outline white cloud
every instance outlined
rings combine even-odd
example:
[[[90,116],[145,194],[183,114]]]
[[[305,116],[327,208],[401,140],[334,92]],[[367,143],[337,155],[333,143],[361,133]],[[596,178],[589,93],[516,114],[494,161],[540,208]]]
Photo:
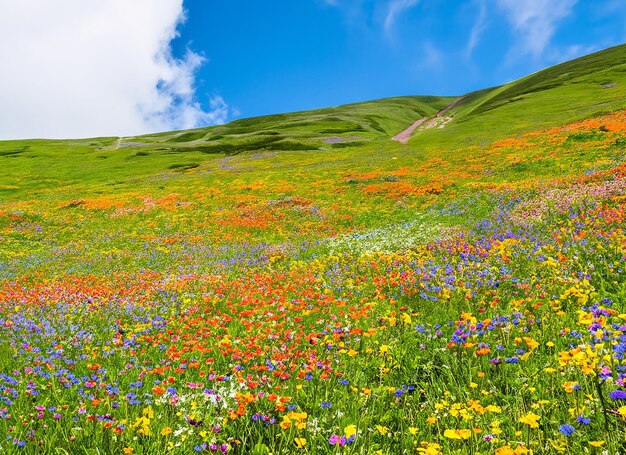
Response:
[[[550,60],[559,63],[575,59],[595,52],[600,50],[605,47],[610,47],[608,46],[594,44],[592,45],[586,45],[574,44],[558,50],[554,50],[550,55]]]
[[[411,8],[417,4],[419,0],[389,0],[388,3],[385,17],[384,22],[384,28],[386,32],[390,32],[392,30],[398,15]]]
[[[516,49],[523,54],[528,54],[534,57],[540,57],[548,45],[555,31],[558,22],[569,15],[577,0],[497,0],[500,7],[505,11],[508,20],[519,37],[519,41]]]
[[[487,23],[486,18],[486,6],[484,0],[480,0],[478,3],[478,13],[475,21],[472,27],[465,51],[467,58],[471,58],[474,48],[478,45],[481,36],[486,27]]]
[[[0,2],[0,61],[2,65],[0,83],[0,138],[117,136],[191,127],[226,121],[229,109],[221,97],[213,97],[209,112],[204,111],[195,96],[195,72],[205,59],[190,50],[180,59],[173,57],[170,44],[177,35],[177,27],[184,19],[182,0],[102,0],[96,1],[74,0],[21,0]]]
[[[421,56],[417,62],[417,68],[421,70],[440,70],[444,67],[445,59],[445,54],[440,50],[430,41],[425,41],[422,45],[422,52]]]

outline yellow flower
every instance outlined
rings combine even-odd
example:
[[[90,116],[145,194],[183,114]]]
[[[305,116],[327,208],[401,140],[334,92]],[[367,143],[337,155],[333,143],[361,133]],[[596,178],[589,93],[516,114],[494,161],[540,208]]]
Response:
[[[446,429],[444,432],[444,437],[451,439],[464,439],[462,440],[468,439],[471,435],[471,431],[467,429]]]
[[[579,316],[579,324],[587,326],[593,322],[594,317],[592,313],[588,313],[582,310],[580,310],[577,312]]]
[[[345,433],[346,438],[350,438],[351,436],[356,435],[357,431],[357,427],[355,425],[351,424],[351,425],[346,426],[344,430],[344,435]]]
[[[556,451],[560,453],[564,453],[566,451],[567,447],[567,443],[563,441],[559,441],[549,440],[549,441],[551,445]]]
[[[129,447],[127,447],[123,449],[124,454],[127,455],[132,454],[134,453],[134,449]]]
[[[436,423],[437,422],[437,418],[435,417],[429,417],[426,419],[427,423],[432,424]]]
[[[538,428],[539,425],[538,422],[541,418],[540,416],[535,414],[531,412],[530,412],[520,418],[519,421],[520,422],[528,425],[532,428]]]
[[[389,352],[389,346],[387,345],[381,345],[380,348],[380,352],[381,354],[385,354]]]
[[[440,444],[434,443],[429,443],[425,441],[421,443],[422,448],[417,448],[417,452],[426,455],[441,455],[444,453],[440,450],[441,448]]]
[[[590,445],[597,448],[602,447],[605,443],[605,441],[589,441],[589,445]]]
[[[381,435],[384,435],[388,433],[388,428],[384,426],[378,425],[377,424],[376,428]]]
[[[411,435],[416,435],[418,431],[418,428],[414,427],[409,427],[409,431]]]
[[[280,427],[285,430],[286,429],[290,428],[291,424],[291,419],[285,415],[284,417],[283,415],[283,421],[280,423]]]
[[[145,417],[146,415],[148,419],[151,420],[154,418],[154,412],[152,406],[148,406],[148,407],[143,409],[143,414]]]
[[[170,427],[167,427],[163,428],[160,434],[163,436],[166,436],[172,433],[172,428]]]
[[[530,454],[533,452],[532,451],[523,446],[519,446],[514,449],[509,445],[508,445],[497,448],[494,453],[497,455],[521,455]]]
[[[304,448],[306,445],[307,441],[305,438],[301,438],[298,437],[294,438],[294,442],[297,448],[300,449]]]
[[[576,387],[580,387],[579,386],[578,382],[566,382],[562,384],[562,386],[567,393],[571,393],[575,391],[573,390],[576,390]]]

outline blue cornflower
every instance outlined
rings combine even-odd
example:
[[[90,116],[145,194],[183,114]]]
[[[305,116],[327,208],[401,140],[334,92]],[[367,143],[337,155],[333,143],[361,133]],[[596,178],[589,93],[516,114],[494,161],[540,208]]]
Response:
[[[581,415],[577,417],[576,421],[583,425],[589,425],[591,421],[591,419],[583,416],[584,415]]]
[[[626,391],[621,390],[617,389],[618,390],[614,390],[609,393],[609,397],[613,400],[626,400]]]
[[[561,433],[568,437],[572,435],[574,433],[575,429],[572,425],[568,424],[562,424],[564,425],[560,425],[559,430]]]

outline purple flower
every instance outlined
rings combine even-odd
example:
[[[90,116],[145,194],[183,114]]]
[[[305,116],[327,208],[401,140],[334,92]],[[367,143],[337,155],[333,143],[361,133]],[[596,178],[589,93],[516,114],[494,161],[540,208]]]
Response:
[[[334,434],[328,439],[331,445],[339,445],[343,446],[346,444],[347,440],[346,440],[345,436],[341,436]]]
[[[186,419],[189,424],[195,427],[199,427],[203,425],[203,421],[197,421],[191,418],[187,417]]]
[[[618,390],[614,390],[609,393],[609,397],[613,400],[626,400],[626,391],[621,390],[617,389]]]

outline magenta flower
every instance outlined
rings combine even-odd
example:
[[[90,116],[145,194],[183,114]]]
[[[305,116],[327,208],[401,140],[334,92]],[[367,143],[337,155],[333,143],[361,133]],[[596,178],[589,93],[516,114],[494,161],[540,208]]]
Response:
[[[346,440],[345,436],[341,436],[334,434],[330,436],[328,440],[331,445],[339,445],[343,446],[346,445]]]

